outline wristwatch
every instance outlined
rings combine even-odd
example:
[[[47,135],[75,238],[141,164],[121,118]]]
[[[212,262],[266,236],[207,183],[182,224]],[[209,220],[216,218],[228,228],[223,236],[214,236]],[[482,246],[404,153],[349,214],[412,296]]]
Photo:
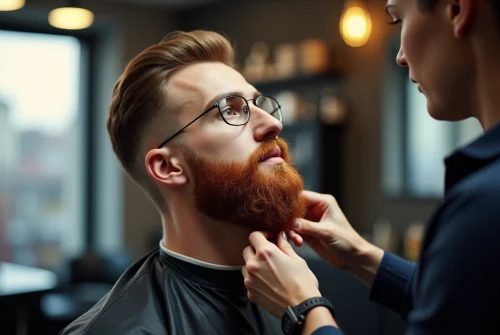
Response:
[[[335,311],[333,306],[327,298],[321,297],[315,297],[306,300],[300,304],[296,306],[288,306],[285,311],[283,315],[281,324],[284,335],[299,335],[301,332],[304,325],[305,319],[306,314],[313,308],[319,306],[323,306],[328,308],[332,314],[335,319]]]

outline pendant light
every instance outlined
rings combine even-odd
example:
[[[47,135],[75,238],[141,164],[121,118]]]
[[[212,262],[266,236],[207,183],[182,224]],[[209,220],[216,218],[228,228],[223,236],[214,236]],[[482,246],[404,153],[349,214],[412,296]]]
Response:
[[[49,14],[48,20],[51,25],[57,28],[71,30],[75,30],[84,29],[89,27],[93,24],[94,20],[94,14],[90,11],[80,6],[79,1],[75,0],[66,1],[66,7],[62,7],[58,8],[52,10]]]
[[[339,28],[343,39],[346,44],[352,47],[360,47],[366,44],[371,36],[372,28],[372,21],[369,13],[359,0],[346,0],[345,7],[341,16]]]
[[[24,7],[26,1],[24,0],[0,0],[0,11],[12,11],[20,9],[23,7]]]

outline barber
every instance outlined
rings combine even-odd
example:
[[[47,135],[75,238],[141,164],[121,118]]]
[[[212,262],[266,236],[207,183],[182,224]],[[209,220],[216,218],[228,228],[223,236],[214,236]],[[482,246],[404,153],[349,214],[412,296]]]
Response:
[[[396,60],[399,65],[409,67],[411,79],[416,82],[427,99],[429,114],[437,120],[458,121],[472,117],[478,120],[485,133],[469,144],[457,150],[445,159],[446,172],[444,197],[427,225],[418,262],[409,262],[366,241],[354,230],[332,196],[305,191],[304,195],[310,203],[309,216],[298,220],[296,227],[287,236],[297,245],[307,242],[329,265],[348,271],[370,288],[370,299],[391,309],[408,321],[407,334],[468,334],[499,333],[500,297],[500,154],[500,0],[389,0],[385,8],[393,24],[401,27],[401,47]],[[243,252],[246,264],[242,269],[250,300],[262,306],[281,319],[284,334],[340,334],[341,325],[336,324],[334,304],[321,296],[317,280],[305,263],[294,251],[284,235],[276,244],[270,242],[266,232],[255,232],[250,235],[250,245]]]

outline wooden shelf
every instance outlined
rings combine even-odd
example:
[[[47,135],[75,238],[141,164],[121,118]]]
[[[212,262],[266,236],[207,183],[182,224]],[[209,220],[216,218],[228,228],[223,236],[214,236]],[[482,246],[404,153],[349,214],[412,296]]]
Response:
[[[338,84],[340,80],[340,75],[338,71],[332,71],[327,72],[315,74],[302,75],[298,75],[293,77],[270,81],[264,81],[252,83],[257,89],[263,92],[273,92],[285,90],[289,90],[295,88],[299,88],[312,85],[316,86],[317,85],[331,84],[334,85]]]

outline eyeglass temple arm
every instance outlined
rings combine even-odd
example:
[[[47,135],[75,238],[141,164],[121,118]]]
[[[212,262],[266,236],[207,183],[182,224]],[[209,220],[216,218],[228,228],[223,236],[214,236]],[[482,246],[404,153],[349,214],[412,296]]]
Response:
[[[177,132],[161,143],[158,147],[159,148],[161,148],[163,146],[175,137],[185,130],[185,129],[196,121],[210,111],[217,107],[217,104],[215,104],[208,109],[193,120]]]

